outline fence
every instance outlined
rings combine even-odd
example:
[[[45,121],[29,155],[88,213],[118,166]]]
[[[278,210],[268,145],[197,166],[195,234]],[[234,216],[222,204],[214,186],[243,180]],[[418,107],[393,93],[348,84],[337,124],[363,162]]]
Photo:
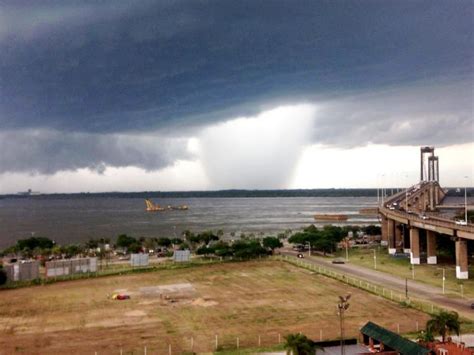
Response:
[[[285,332],[271,331],[267,332],[263,332],[252,334],[226,334],[222,333],[213,335],[191,334],[178,339],[164,339],[153,341],[148,340],[142,347],[136,347],[132,348],[118,345],[112,352],[109,347],[103,352],[108,354],[113,353],[122,355],[127,354],[141,355],[156,354],[166,354],[170,355],[192,353],[207,353],[223,351],[228,351],[237,352],[245,349],[247,354],[253,349],[265,350],[269,351],[274,350],[284,350],[285,338],[289,333],[298,333],[289,331]],[[314,327],[310,332],[306,329],[301,332],[309,338],[316,342],[328,342],[338,340],[340,329],[336,324],[332,329]],[[413,321],[413,324],[408,328],[404,328],[399,324],[395,323],[387,329],[400,334],[420,329],[418,322]],[[347,334],[346,341],[346,345],[349,338],[353,341],[359,337],[358,333],[359,329],[355,329],[351,334]],[[101,355],[100,350],[92,353],[95,355]]]
[[[405,294],[385,287],[383,286],[368,282],[368,281],[344,274],[325,267],[307,262],[306,261],[285,255],[278,256],[279,259],[292,264],[312,271],[319,274],[332,278],[376,295],[380,296],[389,300],[401,303],[404,305],[429,313],[437,312],[444,309],[433,304],[433,303],[414,298],[407,298]]]
[[[130,261],[130,266],[134,267],[141,266],[148,266],[149,264],[149,254],[139,253],[135,254],[131,254]]]
[[[97,260],[96,256],[91,258],[82,258],[66,260],[62,260],[50,261],[45,263],[46,271],[46,278],[52,277],[63,276],[75,274],[87,273],[91,273],[97,272]]]
[[[39,261],[29,261],[27,262],[23,262],[12,264],[5,265],[5,269],[7,276],[7,281],[27,281],[37,279],[39,278]]]
[[[190,259],[190,250],[175,250],[173,256],[173,261],[176,262],[188,262]]]

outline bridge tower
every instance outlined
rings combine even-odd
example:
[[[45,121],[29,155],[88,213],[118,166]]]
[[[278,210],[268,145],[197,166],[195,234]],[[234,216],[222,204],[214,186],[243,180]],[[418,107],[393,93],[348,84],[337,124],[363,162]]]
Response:
[[[427,181],[438,181],[439,175],[438,157],[434,157],[434,152],[435,148],[426,146],[420,148],[420,182]],[[435,167],[436,164],[436,169]]]

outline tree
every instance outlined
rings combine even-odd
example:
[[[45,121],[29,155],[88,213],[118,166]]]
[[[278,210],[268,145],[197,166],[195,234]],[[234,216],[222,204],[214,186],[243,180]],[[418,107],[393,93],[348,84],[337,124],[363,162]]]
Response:
[[[423,331],[423,330],[419,332],[417,336],[417,341],[423,344],[429,343],[434,341],[434,337],[432,333],[429,331]]]
[[[66,254],[66,258],[71,258],[81,253],[82,251],[79,245],[71,244],[64,247],[64,253]]]
[[[305,244],[309,241],[310,237],[309,233],[299,232],[291,236],[288,240],[289,243],[296,244]]]
[[[265,237],[263,240],[263,246],[271,250],[273,255],[274,249],[283,247],[283,243],[276,237],[271,237]]]
[[[219,239],[220,238],[211,231],[206,231],[199,234],[198,235],[199,241],[204,244],[207,245],[212,241],[218,241]]]
[[[2,285],[6,283],[7,279],[7,275],[1,264],[0,267],[0,285]]]
[[[381,228],[382,227],[373,225],[369,225],[363,228],[364,232],[368,235],[380,235],[381,233]]]
[[[299,333],[297,334],[288,334],[285,338],[286,342],[284,345],[287,350],[287,354],[291,351],[294,355],[310,355],[314,354],[316,347],[313,341],[306,337],[305,335]]]
[[[137,242],[135,242],[127,246],[127,251],[131,253],[139,253],[143,251],[141,244]]]
[[[199,255],[209,256],[210,255],[215,253],[215,249],[212,247],[202,246],[196,250],[196,254]]]
[[[130,249],[128,248],[133,244],[138,244],[138,241],[133,237],[129,236],[126,234],[120,234],[117,239],[117,243],[116,243],[118,247]]]
[[[99,246],[99,241],[91,238],[85,244],[86,248],[89,249],[94,249],[94,250],[98,248]],[[120,236],[119,237],[120,239]]]
[[[42,249],[50,249],[55,245],[54,241],[44,237],[30,237],[30,238],[19,240],[17,242],[16,248],[18,251],[22,251],[27,249],[29,250],[33,250],[37,248]]]
[[[160,238],[157,240],[157,244],[158,246],[167,247],[171,246],[172,243],[170,239],[165,237],[164,238]]]
[[[453,311],[451,312],[441,311],[437,314],[433,314],[431,319],[426,323],[426,328],[428,333],[435,334],[439,334],[442,338],[442,342],[445,342],[446,335],[453,331],[457,335],[459,335],[460,327],[459,314]]]

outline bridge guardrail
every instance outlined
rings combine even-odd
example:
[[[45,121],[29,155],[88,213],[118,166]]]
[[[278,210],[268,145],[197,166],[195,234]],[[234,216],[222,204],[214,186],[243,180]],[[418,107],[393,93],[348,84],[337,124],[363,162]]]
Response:
[[[411,214],[403,211],[397,210],[391,210],[384,206],[379,206],[379,212],[385,215],[396,215],[400,217],[405,218],[411,221],[415,221],[430,225],[441,227],[449,228],[455,230],[466,231],[464,232],[474,233],[474,227],[471,223],[466,226],[457,224],[453,221],[443,218],[436,217],[432,216],[429,216],[429,219],[423,219],[414,214]]]

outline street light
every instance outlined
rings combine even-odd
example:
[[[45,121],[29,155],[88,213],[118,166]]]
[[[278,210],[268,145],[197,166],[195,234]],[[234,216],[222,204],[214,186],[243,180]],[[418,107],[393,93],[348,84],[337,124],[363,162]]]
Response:
[[[465,222],[467,225],[467,190],[468,176],[463,177],[466,179],[465,188],[465,197],[464,195],[465,199]]]
[[[349,239],[347,236],[345,239],[345,245],[346,257],[346,261],[349,261],[348,247],[349,245]]]
[[[446,281],[445,272],[445,268],[438,268],[436,269],[441,270],[443,271],[442,282],[442,294],[445,294],[445,279]]]
[[[344,314],[345,312],[349,307],[348,299],[349,300],[351,296],[351,294],[346,295],[348,296],[339,296],[340,301],[337,306],[338,310],[338,314],[340,319],[340,334],[341,340],[340,338],[341,355],[345,355],[344,342]]]
[[[405,209],[407,213],[408,211],[408,184],[406,184],[405,195]],[[405,175],[405,178],[408,179],[408,175]]]
[[[381,186],[382,184],[381,188],[382,196],[381,200],[383,206],[384,203],[385,194],[384,187],[384,176],[386,175],[382,174],[381,177]]]
[[[374,251],[374,257],[373,255],[374,261],[374,267],[375,271],[377,269],[377,265],[376,260],[377,259],[376,254],[376,249],[372,250]]]

